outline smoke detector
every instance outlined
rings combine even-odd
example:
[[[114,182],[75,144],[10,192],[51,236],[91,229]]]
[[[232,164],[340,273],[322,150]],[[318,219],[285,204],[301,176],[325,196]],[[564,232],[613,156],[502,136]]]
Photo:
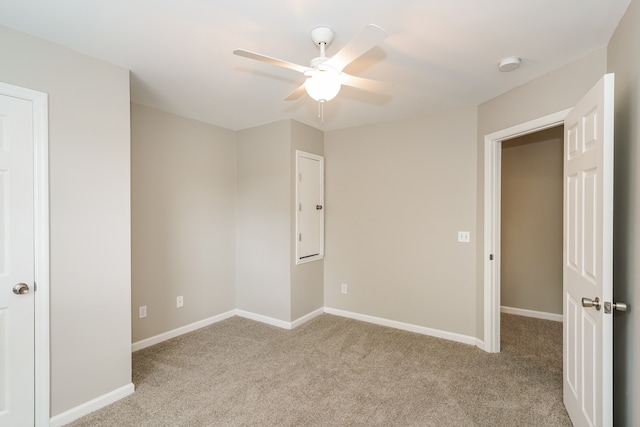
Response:
[[[509,72],[518,69],[521,63],[521,58],[514,56],[510,56],[512,57],[506,57],[499,61],[498,66],[500,71],[503,72]]]

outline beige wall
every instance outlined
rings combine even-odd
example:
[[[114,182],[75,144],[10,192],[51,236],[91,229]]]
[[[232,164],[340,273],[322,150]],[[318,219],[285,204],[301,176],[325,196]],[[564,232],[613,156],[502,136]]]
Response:
[[[291,190],[290,121],[282,121],[237,132],[237,207],[236,216],[237,222],[236,259],[236,301],[238,309],[287,322],[291,321],[291,293],[290,289],[291,275],[290,263],[291,233]]]
[[[291,120],[278,122],[237,132],[237,273],[236,292],[238,309],[288,323],[323,307],[323,261],[319,260],[301,265],[295,265],[295,171],[295,151],[300,150],[323,155],[323,135],[321,131]]]
[[[327,132],[325,138],[326,182],[326,207],[325,306],[470,336],[475,334],[476,176],[476,108],[449,112],[417,119],[378,124]],[[471,231],[471,243],[457,243],[457,231]],[[341,283],[348,283],[348,294],[340,294]]]
[[[563,178],[563,126],[549,129],[502,142],[501,196],[501,306],[523,309],[546,313],[562,314],[562,302]]]
[[[484,137],[489,134],[570,108],[606,73],[606,48],[602,48],[542,77],[525,84],[478,106],[478,126],[477,133],[479,154],[484,151]],[[476,308],[476,336],[484,340],[484,302],[483,259],[484,189],[484,157],[480,154],[477,158],[477,222],[478,236],[476,281],[477,285]]]
[[[135,342],[235,309],[235,132],[132,103],[131,112],[132,146],[131,150],[132,232],[132,335]],[[138,319],[138,306],[147,306],[147,318]],[[176,309],[176,299],[179,295],[184,297],[184,307]]]
[[[50,264],[51,416],[56,415],[131,383],[130,262],[130,177],[129,74],[126,70],[0,26],[0,81],[48,93],[49,97],[50,239]]]
[[[290,239],[291,287],[291,320],[294,321],[314,311],[324,307],[324,259],[297,265],[295,263],[295,239]],[[296,178],[295,174],[296,150],[299,150],[322,156],[324,155],[324,133],[319,130],[295,121],[291,121],[291,162],[290,192],[291,196],[291,236],[295,236],[296,208],[295,200],[296,194]]]
[[[638,49],[640,38],[640,1],[632,0],[626,13],[608,45],[608,71],[615,73],[615,119],[614,225],[614,296],[616,300],[627,302],[631,308],[628,313],[614,315],[614,425],[636,425],[640,417],[640,292],[640,229],[638,222],[640,215],[640,143],[640,54]]]

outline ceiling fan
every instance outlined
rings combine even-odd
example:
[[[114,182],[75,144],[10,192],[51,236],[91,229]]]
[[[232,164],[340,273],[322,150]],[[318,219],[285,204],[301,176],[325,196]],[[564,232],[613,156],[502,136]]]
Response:
[[[237,49],[232,52],[236,55],[257,60],[300,72],[306,76],[305,82],[284,99],[286,100],[296,100],[306,91],[310,97],[322,104],[334,98],[340,90],[342,85],[349,86],[373,92],[383,92],[388,88],[388,84],[348,74],[343,71],[346,66],[365,53],[380,43],[387,37],[387,33],[380,26],[369,24],[337,53],[331,57],[327,57],[325,50],[335,37],[332,29],[328,27],[316,27],[311,32],[311,40],[320,48],[320,56],[312,59],[309,66],[305,66],[242,49]]]

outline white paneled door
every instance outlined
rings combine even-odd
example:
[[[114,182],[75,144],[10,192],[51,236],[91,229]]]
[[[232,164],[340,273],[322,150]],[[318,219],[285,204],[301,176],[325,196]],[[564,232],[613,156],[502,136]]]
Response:
[[[565,406],[575,426],[611,426],[613,421],[612,404],[612,313],[604,306],[612,301],[613,261],[613,106],[614,75],[608,73],[597,83],[572,110],[565,120],[564,177],[564,356],[563,385]]]
[[[296,151],[296,171],[297,175],[296,194],[297,211],[296,216],[296,264],[321,259],[324,254],[324,210],[323,179],[324,157],[305,152]]]
[[[34,171],[33,118],[32,102],[26,100],[0,94],[0,426],[34,426],[34,325]]]

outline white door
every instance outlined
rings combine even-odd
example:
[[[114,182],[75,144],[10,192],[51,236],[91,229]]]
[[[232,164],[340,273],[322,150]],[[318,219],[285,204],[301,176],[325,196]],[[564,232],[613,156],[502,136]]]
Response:
[[[613,254],[613,108],[614,75],[609,73],[603,77],[570,112],[565,121],[564,178],[564,299],[564,364],[563,377],[564,402],[574,426],[611,426],[613,421],[612,404],[612,314],[604,311],[605,302],[612,302]]]
[[[32,102],[0,94],[0,425],[13,426],[33,426],[34,420],[34,266],[34,186],[33,119]]]
[[[324,247],[324,225],[323,176],[323,157],[309,153],[297,151],[296,162],[297,175],[296,196],[297,206],[296,225],[297,233],[296,256],[296,263],[315,260],[323,257]]]

